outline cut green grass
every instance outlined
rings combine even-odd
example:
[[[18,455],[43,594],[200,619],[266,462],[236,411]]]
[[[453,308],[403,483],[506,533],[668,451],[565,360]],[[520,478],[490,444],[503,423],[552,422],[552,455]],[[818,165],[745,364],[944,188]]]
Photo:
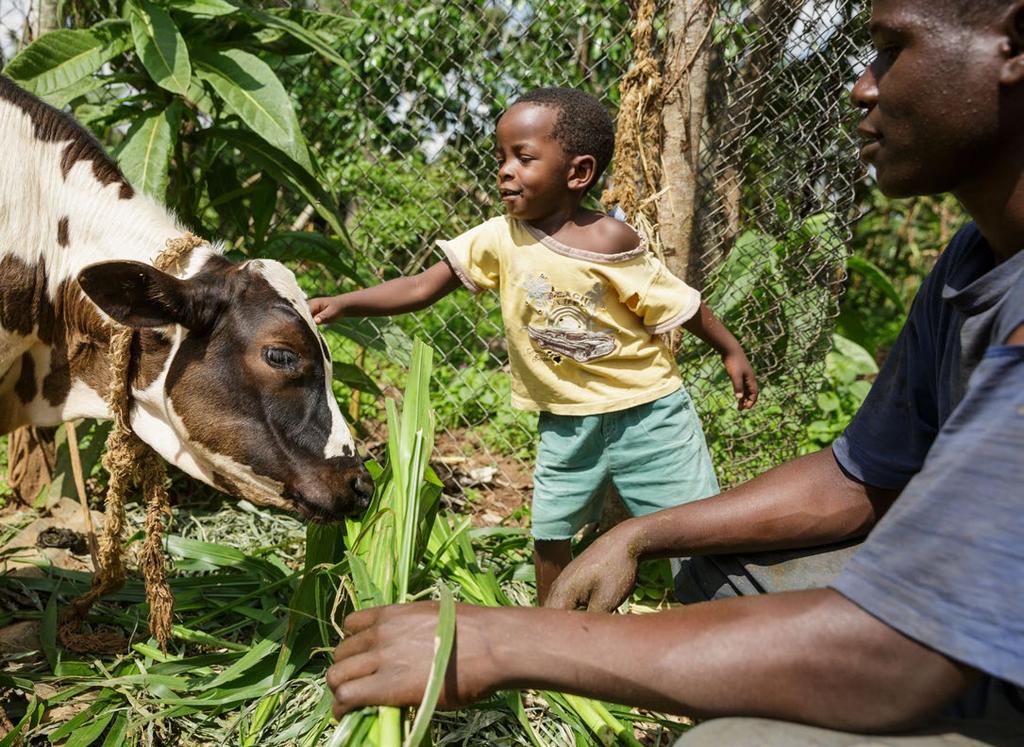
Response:
[[[454,600],[486,605],[533,604],[529,538],[523,529],[472,529],[467,518],[438,510],[441,487],[427,465],[433,439],[433,417],[429,403],[430,350],[417,343],[402,404],[388,403],[390,441],[384,466],[373,465],[378,492],[366,517],[343,524],[304,526],[294,518],[243,503],[228,507],[178,508],[166,545],[172,562],[171,585],[177,599],[174,639],[166,655],[144,636],[147,613],[141,579],[133,573],[123,589],[100,600],[89,617],[92,626],[113,625],[132,638],[132,647],[121,656],[101,658],[63,650],[56,636],[57,614],[66,602],[88,587],[89,574],[38,564],[31,574],[0,573],[0,597],[16,602],[2,622],[39,621],[42,650],[0,658],[0,702],[16,728],[0,739],[0,747],[24,744],[64,744],[76,747],[135,745],[253,745],[266,746],[462,744],[527,745],[636,745],[635,730],[661,736],[645,744],[669,744],[684,726],[624,708],[551,693],[502,693],[463,712],[433,712],[454,630]],[[439,621],[433,683],[419,709],[367,709],[338,723],[330,715],[331,698],[323,683],[343,615],[358,607],[421,598],[440,599],[445,612]],[[132,525],[139,526],[142,509],[131,506]],[[0,545],[0,560],[12,555]],[[140,538],[130,542],[129,558]],[[4,545],[14,532],[3,532]]]

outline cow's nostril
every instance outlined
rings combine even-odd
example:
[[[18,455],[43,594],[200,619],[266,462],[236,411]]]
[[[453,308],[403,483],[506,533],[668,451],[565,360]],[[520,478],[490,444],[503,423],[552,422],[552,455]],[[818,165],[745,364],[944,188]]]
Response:
[[[351,485],[354,493],[359,499],[360,505],[367,506],[372,498],[374,491],[374,485],[372,479],[367,475],[363,474],[356,477],[352,480]]]

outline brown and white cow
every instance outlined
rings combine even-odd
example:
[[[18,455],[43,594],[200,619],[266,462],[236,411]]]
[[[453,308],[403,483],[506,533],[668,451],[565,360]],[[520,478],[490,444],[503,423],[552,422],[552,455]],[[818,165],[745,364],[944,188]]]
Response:
[[[232,495],[317,518],[334,518],[366,508],[373,488],[332,392],[332,360],[292,273],[277,261],[255,260],[235,264],[222,257],[220,245],[202,244],[194,249],[180,278],[151,267],[166,241],[185,232],[166,208],[133,189],[95,139],[75,121],[0,76],[0,323],[0,434],[24,425],[54,425],[73,418],[111,418],[106,398],[110,387],[106,315],[135,329],[130,370],[133,430],[168,461],[189,474]]]

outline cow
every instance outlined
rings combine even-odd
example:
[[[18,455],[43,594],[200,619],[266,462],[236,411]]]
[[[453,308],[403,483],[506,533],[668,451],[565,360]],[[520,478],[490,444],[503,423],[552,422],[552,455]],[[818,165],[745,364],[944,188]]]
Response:
[[[24,425],[47,426],[78,418],[109,419],[111,319],[133,329],[129,371],[131,429],[163,458],[195,478],[234,496],[315,519],[334,520],[366,509],[374,488],[333,394],[331,353],[313,320],[293,274],[277,261],[257,259],[235,263],[223,257],[221,243],[203,243],[193,248],[179,273],[163,273],[152,265],[167,241],[187,234],[168,209],[133,188],[93,136],[70,117],[0,76],[0,148],[6,160],[0,167],[0,434]]]

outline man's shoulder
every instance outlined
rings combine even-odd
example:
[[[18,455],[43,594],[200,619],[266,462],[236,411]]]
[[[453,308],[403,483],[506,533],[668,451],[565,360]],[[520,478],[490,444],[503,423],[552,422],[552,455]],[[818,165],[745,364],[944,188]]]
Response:
[[[960,228],[942,249],[941,253],[932,271],[933,275],[948,274],[976,255],[980,251],[989,251],[987,242],[974,221],[969,221]]]

